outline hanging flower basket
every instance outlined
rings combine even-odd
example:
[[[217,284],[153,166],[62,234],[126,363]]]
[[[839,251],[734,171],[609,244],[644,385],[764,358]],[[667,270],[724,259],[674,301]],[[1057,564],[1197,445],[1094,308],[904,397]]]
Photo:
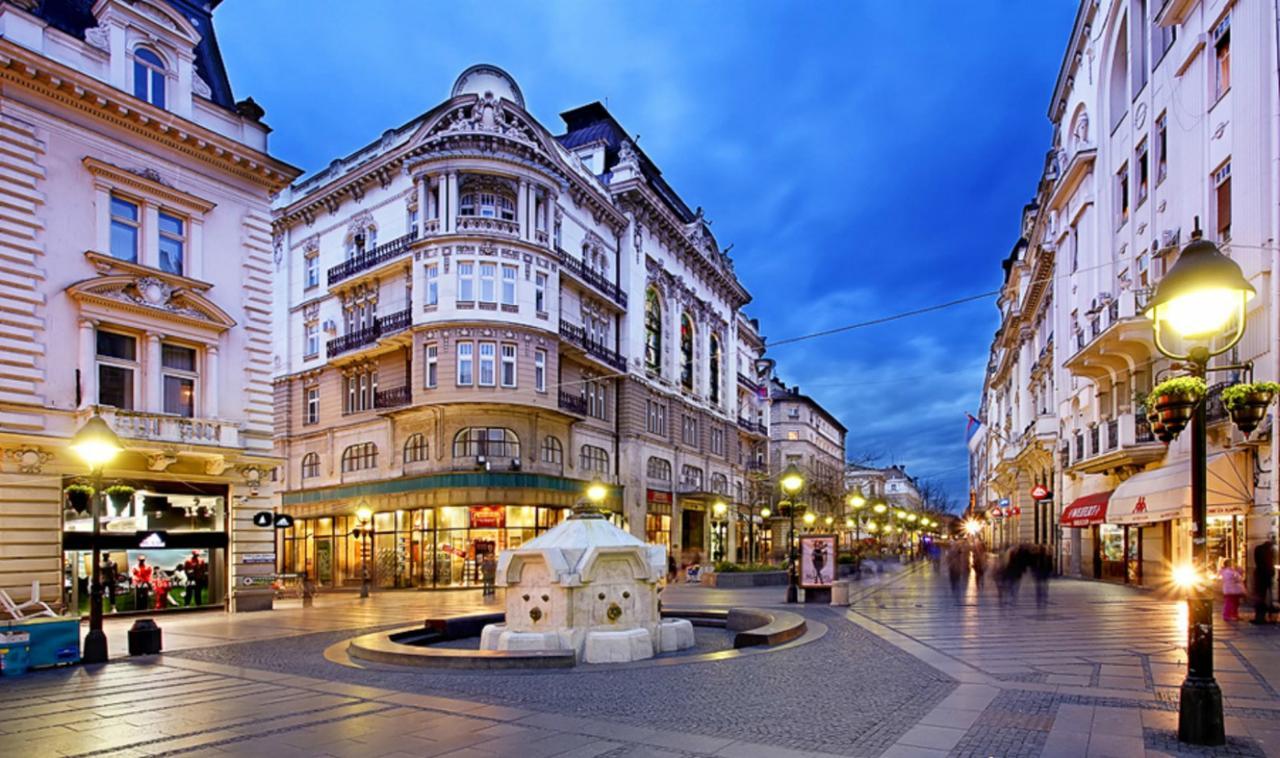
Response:
[[[90,507],[94,491],[91,486],[80,484],[71,484],[65,490],[68,503],[73,510],[82,514],[88,511]]]
[[[1250,434],[1266,416],[1266,410],[1280,389],[1280,384],[1273,382],[1259,382],[1237,384],[1224,389],[1222,395],[1223,403],[1237,427],[1246,435]]]
[[[1167,445],[1174,439],[1174,435],[1168,431],[1160,419],[1160,415],[1153,410],[1147,415],[1148,423],[1154,437],[1163,443]]]
[[[134,488],[127,485],[113,485],[104,490],[111,504],[116,516],[122,516],[130,503],[135,492]]]
[[[1191,418],[1197,403],[1203,399],[1206,389],[1203,379],[1196,377],[1177,377],[1162,382],[1153,389],[1148,401],[1148,407],[1154,409],[1164,430],[1172,440],[1185,429]]]

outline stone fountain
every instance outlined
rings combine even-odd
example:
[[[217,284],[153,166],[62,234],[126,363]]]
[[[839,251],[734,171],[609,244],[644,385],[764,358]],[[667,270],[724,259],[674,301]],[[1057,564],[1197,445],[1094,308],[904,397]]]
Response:
[[[577,659],[589,663],[622,663],[650,658],[657,654],[694,646],[693,624],[685,619],[661,619],[658,598],[666,571],[666,547],[646,544],[591,510],[580,509],[562,523],[520,547],[502,552],[497,563],[496,584],[506,587],[506,623],[486,625],[481,634],[481,650],[518,651],[573,651]]]

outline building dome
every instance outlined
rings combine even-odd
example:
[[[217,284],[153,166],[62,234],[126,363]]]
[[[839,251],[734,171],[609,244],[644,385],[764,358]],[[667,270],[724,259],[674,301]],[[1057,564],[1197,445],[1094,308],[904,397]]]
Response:
[[[466,69],[458,78],[452,88],[451,97],[457,97],[463,94],[475,94],[482,97],[488,92],[500,99],[506,99],[514,103],[523,110],[525,106],[523,96],[519,87],[511,76],[501,68],[487,64],[479,64]]]

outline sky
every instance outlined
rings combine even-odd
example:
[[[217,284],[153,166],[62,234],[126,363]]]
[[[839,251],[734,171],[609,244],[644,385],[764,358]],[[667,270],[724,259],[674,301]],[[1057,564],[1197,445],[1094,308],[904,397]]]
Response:
[[[228,0],[214,14],[219,41],[237,99],[251,95],[266,109],[273,155],[313,172],[445,100],[458,73],[474,63],[496,63],[517,79],[531,113],[555,134],[563,131],[558,113],[595,100],[604,101],[690,206],[703,206],[721,247],[731,246],[736,272],[754,298],[747,311],[774,342],[999,289],[1002,261],[1017,240],[1021,209],[1031,199],[1052,137],[1046,111],[1076,9],[1075,0],[986,0],[976,3],[936,0],[601,2],[436,2],[401,0]],[[904,464],[910,474],[937,482],[959,503],[967,502],[965,412],[977,413],[990,342],[999,320],[993,297],[949,309],[769,349],[781,378],[818,400],[847,427],[850,457],[874,457],[877,465]]]

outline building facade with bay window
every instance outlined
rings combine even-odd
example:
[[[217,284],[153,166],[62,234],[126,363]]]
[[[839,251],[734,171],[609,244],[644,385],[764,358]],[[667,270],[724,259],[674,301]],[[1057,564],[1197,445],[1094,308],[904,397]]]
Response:
[[[274,227],[282,296],[274,310],[276,445],[282,459],[280,507],[297,520],[280,535],[280,572],[306,575],[329,587],[356,584],[367,561],[378,586],[462,587],[477,582],[485,555],[517,546],[564,518],[593,478],[611,485],[608,507],[636,535],[677,548],[689,559],[710,556],[713,503],[742,503],[750,452],[765,442],[762,408],[742,391],[756,384],[754,363],[742,365],[743,355],[760,357],[764,341],[741,310],[749,298],[699,212],[686,206],[603,106],[596,103],[563,113],[564,132],[555,135],[530,116],[517,82],[497,67],[480,65],[461,73],[445,102],[291,187],[277,199]],[[360,546],[351,538],[360,506],[370,508],[372,543]]]
[[[268,155],[263,110],[250,100],[235,102],[218,48],[210,5],[184,0],[0,2],[0,191],[6,209],[0,231],[0,450],[0,588],[23,600],[37,582],[40,598],[74,613],[87,611],[94,520],[83,490],[89,471],[66,447],[74,432],[97,410],[121,439],[125,451],[107,466],[100,546],[109,565],[108,603],[120,613],[197,606],[270,607],[273,535],[251,524],[253,511],[272,508],[271,305],[272,301],[271,196],[299,173]]]

